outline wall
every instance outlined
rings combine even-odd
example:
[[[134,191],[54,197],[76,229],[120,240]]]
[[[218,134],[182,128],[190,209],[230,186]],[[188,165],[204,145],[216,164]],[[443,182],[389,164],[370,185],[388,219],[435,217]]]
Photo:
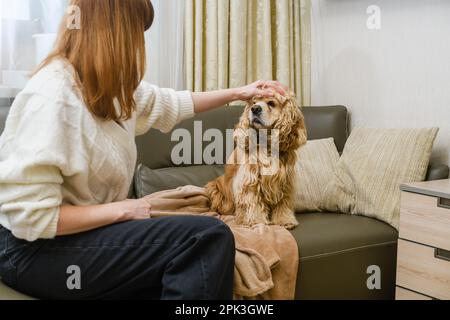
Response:
[[[343,104],[350,108],[352,126],[389,127],[422,127],[437,126],[441,128],[432,158],[433,163],[450,163],[450,0],[318,0],[313,2],[312,41],[312,95],[313,105]],[[381,10],[381,30],[369,30],[366,23],[368,19],[367,8],[372,5],[377,5]]]

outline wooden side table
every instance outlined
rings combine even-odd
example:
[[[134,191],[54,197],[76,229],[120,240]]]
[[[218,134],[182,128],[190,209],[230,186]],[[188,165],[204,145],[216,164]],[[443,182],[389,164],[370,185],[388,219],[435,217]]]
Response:
[[[401,186],[402,194],[398,251],[397,272],[397,281],[396,300],[431,300],[435,299],[450,300],[450,180],[441,180],[429,182],[406,184]]]

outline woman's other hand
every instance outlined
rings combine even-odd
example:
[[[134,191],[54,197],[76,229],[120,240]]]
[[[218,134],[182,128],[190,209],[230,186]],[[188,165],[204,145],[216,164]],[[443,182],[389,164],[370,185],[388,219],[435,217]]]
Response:
[[[276,81],[258,81],[249,85],[236,89],[236,96],[237,100],[247,101],[251,99],[256,96],[269,97],[273,96],[273,91],[275,91],[282,95],[286,95],[287,88],[283,86],[280,82]]]
[[[151,218],[151,204],[145,199],[139,199],[135,200],[128,200],[106,204],[89,206],[73,206],[67,205],[61,206],[60,211],[57,229],[57,235],[62,236],[80,233],[117,223],[138,220],[145,220]]]
[[[140,199],[130,199],[117,203],[119,210],[121,214],[121,221],[144,220],[151,218],[151,211],[152,205],[144,198]]]

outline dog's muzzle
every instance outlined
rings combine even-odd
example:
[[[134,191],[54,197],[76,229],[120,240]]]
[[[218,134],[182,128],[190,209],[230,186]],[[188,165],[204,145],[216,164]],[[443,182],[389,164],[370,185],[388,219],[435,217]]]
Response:
[[[254,105],[251,109],[251,119],[250,119],[253,125],[264,126],[264,123],[261,117],[263,113],[263,109],[261,105]]]
[[[262,107],[258,105],[254,105],[256,106],[253,106],[251,110],[252,110],[252,114],[255,116],[260,116],[262,113]]]

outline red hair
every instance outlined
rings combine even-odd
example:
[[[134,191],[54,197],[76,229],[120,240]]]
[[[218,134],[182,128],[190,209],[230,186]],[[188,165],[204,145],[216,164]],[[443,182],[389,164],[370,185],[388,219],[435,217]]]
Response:
[[[72,64],[76,71],[85,102],[90,112],[101,119],[119,121],[129,119],[136,107],[134,93],[144,76],[146,68],[146,60],[144,32],[152,25],[154,17],[154,11],[150,0],[71,0],[70,5],[78,7],[80,14],[80,29],[69,29],[66,24],[70,17],[68,12],[61,25],[54,49],[38,68],[41,69],[56,59],[64,58]],[[117,112],[113,102],[117,99],[121,111]]]

